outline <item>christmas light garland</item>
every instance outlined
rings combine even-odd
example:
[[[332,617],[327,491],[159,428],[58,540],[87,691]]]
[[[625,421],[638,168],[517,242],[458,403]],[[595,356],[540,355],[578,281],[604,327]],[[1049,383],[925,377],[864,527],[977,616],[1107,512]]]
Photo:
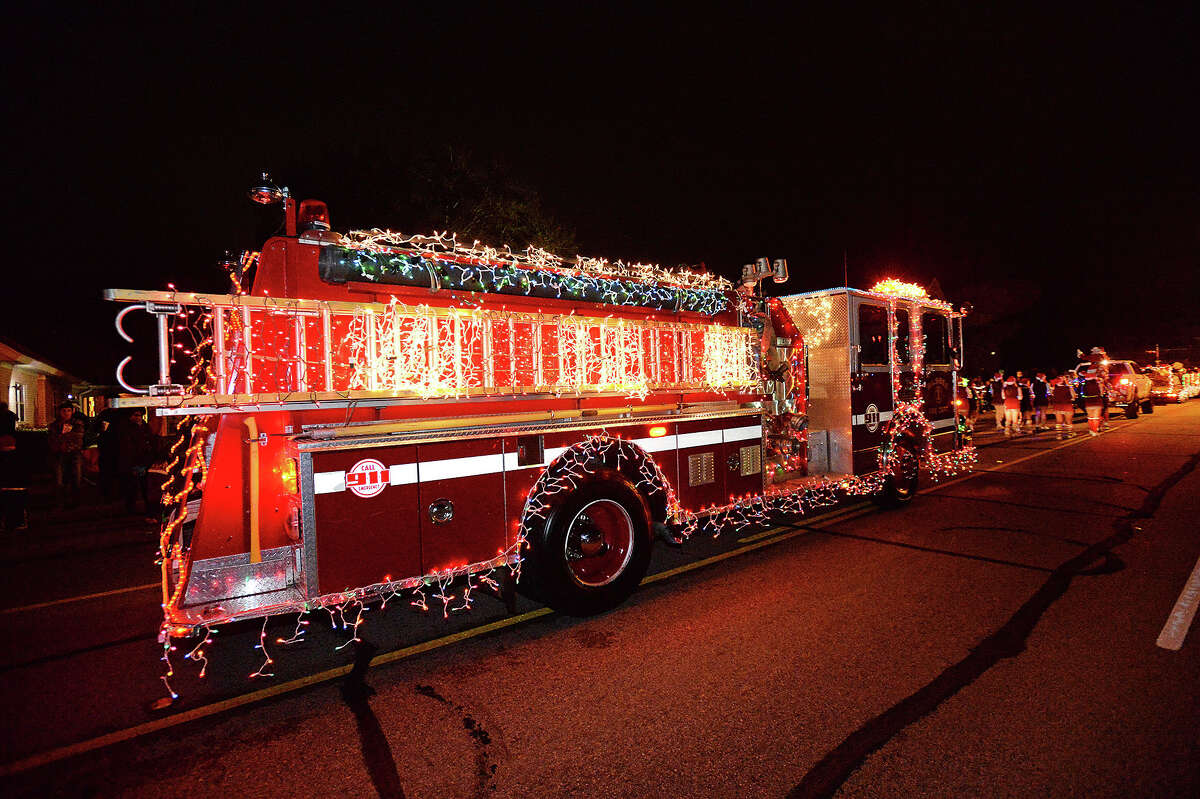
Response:
[[[359,281],[400,284],[452,290],[562,299],[663,310],[692,312],[712,316],[730,309],[730,282],[721,277],[686,269],[669,270],[655,265],[579,257],[569,262],[551,253],[532,247],[522,253],[482,246],[477,242],[470,246],[459,245],[454,235],[413,236],[391,231],[350,231],[340,243],[322,248],[320,263],[323,279],[340,282]]]

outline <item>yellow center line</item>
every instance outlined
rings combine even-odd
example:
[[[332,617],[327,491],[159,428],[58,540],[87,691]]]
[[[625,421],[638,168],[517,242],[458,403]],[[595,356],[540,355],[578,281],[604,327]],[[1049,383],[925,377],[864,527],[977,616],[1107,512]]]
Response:
[[[835,517],[841,516],[866,507],[870,507],[874,503],[864,502],[827,512],[811,518],[801,517],[800,521],[804,521],[807,525],[819,521],[828,521]],[[772,536],[789,528],[782,527],[772,529],[738,539],[738,543],[748,543]]]
[[[135,738],[342,677],[349,673],[353,666],[345,665],[311,675],[123,729],[94,738],[41,752],[0,766],[0,777],[7,776]],[[371,660],[372,666],[390,663],[552,614],[554,610],[544,607],[532,611],[378,655]],[[805,534],[812,533],[812,529],[794,529],[774,537],[752,540],[754,536],[745,539],[748,543],[735,549],[648,576],[642,581],[642,585],[651,584]],[[877,511],[870,503],[863,503],[806,520],[806,528],[816,522],[845,521]],[[1007,468],[1065,447],[1081,443],[1092,437],[1083,437],[1004,463],[1001,468]],[[950,486],[989,472],[974,472],[928,489],[926,493]],[[156,583],[108,593],[157,587]],[[785,528],[776,528],[765,535]]]
[[[39,609],[57,605],[72,603],[86,600],[132,592],[159,588],[161,583],[153,583],[116,589],[84,595],[70,597],[33,604],[0,609],[0,615],[17,613]]]
[[[345,676],[352,669],[352,665],[345,665],[207,705],[202,706],[77,743],[52,749],[15,761],[0,765],[0,776],[7,776],[182,724]],[[464,640],[554,613],[550,608],[541,608],[533,611],[379,655],[372,659],[372,665],[388,663],[433,650]]]

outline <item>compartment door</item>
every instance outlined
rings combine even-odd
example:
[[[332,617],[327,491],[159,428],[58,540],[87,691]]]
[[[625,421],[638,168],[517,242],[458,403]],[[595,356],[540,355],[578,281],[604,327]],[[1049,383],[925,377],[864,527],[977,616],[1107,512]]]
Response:
[[[422,575],[417,510],[416,447],[411,446],[312,452],[312,511],[302,531],[310,568],[315,554],[318,593],[324,595],[378,583],[388,578],[396,579]]]
[[[722,467],[726,472],[726,501],[761,494],[763,490],[763,452],[762,439],[763,429],[761,417],[756,416],[734,417],[725,421],[726,427],[722,432],[723,440],[723,458]]]
[[[419,460],[419,508],[422,568],[427,573],[492,559],[503,553],[506,547],[503,438],[417,445]]]
[[[727,505],[726,478],[728,470],[724,457],[724,446],[720,419],[707,421],[680,422],[677,427],[679,448],[678,453],[679,479],[677,489],[682,506],[690,510],[699,510],[705,507]]]

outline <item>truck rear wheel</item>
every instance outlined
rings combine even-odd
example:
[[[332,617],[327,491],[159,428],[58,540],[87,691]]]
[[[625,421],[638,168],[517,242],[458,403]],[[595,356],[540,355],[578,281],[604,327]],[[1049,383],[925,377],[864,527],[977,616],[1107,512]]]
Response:
[[[889,466],[884,488],[875,498],[878,504],[886,508],[897,508],[910,503],[917,492],[919,481],[919,458],[908,446],[896,446],[895,452],[889,461]]]
[[[1126,405],[1125,408],[1127,418],[1132,419],[1136,419],[1138,416],[1139,408],[1139,404],[1136,399]]]
[[[585,616],[603,612],[619,605],[627,599],[637,587],[647,571],[651,547],[649,509],[640,494],[626,481],[616,476],[581,485],[551,511],[537,541],[531,541],[527,567],[522,569],[522,588],[532,588],[531,593],[556,610],[570,615]]]

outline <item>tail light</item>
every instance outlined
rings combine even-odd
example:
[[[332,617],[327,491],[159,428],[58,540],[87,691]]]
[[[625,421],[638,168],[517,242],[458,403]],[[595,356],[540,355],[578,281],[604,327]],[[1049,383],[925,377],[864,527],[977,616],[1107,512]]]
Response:
[[[318,200],[303,200],[299,206],[298,219],[298,226],[300,231],[318,230],[327,231],[331,229],[329,214],[325,203]]]
[[[293,495],[299,493],[297,464],[295,458],[284,458],[281,463],[279,469],[279,474],[284,491]]]

